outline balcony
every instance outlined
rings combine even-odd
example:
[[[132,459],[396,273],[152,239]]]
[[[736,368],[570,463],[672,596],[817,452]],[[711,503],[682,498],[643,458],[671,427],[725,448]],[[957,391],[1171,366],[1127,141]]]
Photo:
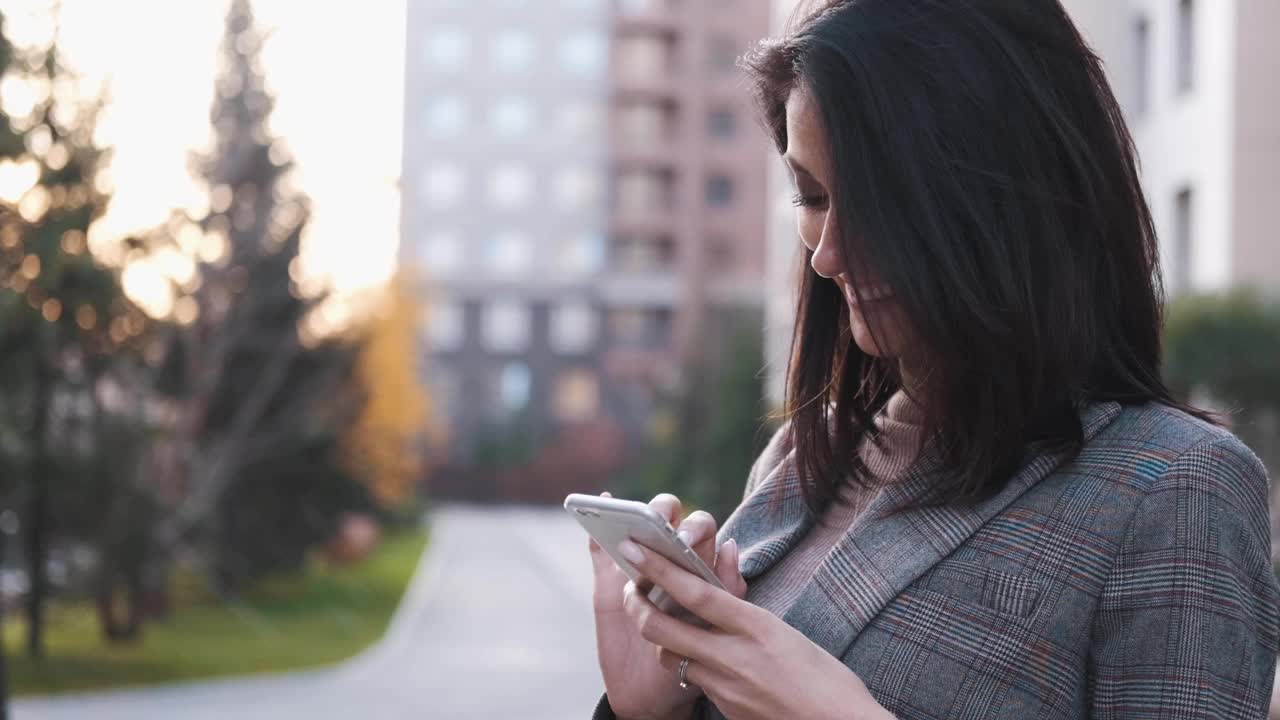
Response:
[[[608,269],[621,273],[637,273],[670,272],[675,271],[677,257],[675,243],[670,235],[644,236],[624,235],[616,235],[610,248]]]
[[[615,235],[610,247],[609,259],[599,287],[599,296],[607,306],[629,308],[658,308],[674,306],[680,302],[681,282],[674,241],[670,235],[623,235]]]
[[[621,272],[610,270],[602,275],[598,291],[599,298],[608,307],[633,307],[650,306],[673,307],[681,300],[681,279],[678,274],[659,271],[637,272]]]
[[[616,349],[604,352],[602,356],[602,365],[606,374],[612,382],[637,382],[662,385],[667,385],[678,370],[678,366],[670,352],[663,350],[644,350]]]
[[[677,36],[674,31],[646,28],[628,28],[618,30],[611,66],[612,84],[619,99],[649,99],[659,101],[671,101],[676,95],[676,79],[679,75],[679,60],[677,50]]]
[[[608,347],[612,350],[640,351],[644,352],[663,351],[669,348],[672,337],[674,313],[670,307],[643,307],[613,308],[607,312],[608,334]]]
[[[668,100],[639,98],[619,99],[613,110],[612,137],[613,156],[617,165],[623,167],[672,167],[677,161],[677,111],[675,103]]]
[[[619,30],[645,30],[661,32],[675,32],[679,25],[679,14],[683,0],[614,0],[615,17]],[[692,0],[698,2],[703,0]]]
[[[621,169],[615,176],[611,201],[611,208],[615,226],[622,225],[652,226],[656,221],[669,226],[676,212],[675,175],[670,168],[639,168],[635,169]]]

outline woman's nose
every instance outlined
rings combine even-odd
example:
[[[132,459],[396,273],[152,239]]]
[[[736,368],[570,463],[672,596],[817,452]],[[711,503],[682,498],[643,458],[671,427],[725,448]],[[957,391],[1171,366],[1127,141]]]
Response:
[[[834,278],[845,271],[838,249],[828,236],[824,236],[815,250],[811,259],[811,265],[814,271],[823,278]]]

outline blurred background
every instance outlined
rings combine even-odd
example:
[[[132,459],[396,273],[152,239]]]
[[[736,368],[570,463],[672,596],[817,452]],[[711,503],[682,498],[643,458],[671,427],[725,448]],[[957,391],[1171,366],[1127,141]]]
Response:
[[[795,0],[382,0],[372,3],[271,0],[0,0],[0,678],[14,718],[343,717],[356,709],[380,718],[582,718],[598,698],[585,537],[558,506],[569,491],[643,498],[669,491],[723,519],[731,512],[780,405],[800,257],[786,173],[757,124],[737,59],[760,38],[779,31]],[[1107,65],[1139,146],[1169,291],[1167,377],[1184,398],[1231,413],[1232,426],[1272,468],[1280,462],[1280,53],[1280,6],[1273,0],[1063,0]]]

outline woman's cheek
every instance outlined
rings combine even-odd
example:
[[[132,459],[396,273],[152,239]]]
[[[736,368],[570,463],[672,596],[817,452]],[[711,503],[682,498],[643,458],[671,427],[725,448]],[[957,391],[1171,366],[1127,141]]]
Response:
[[[872,356],[897,358],[902,355],[908,334],[903,313],[896,302],[876,302],[868,304],[874,314],[874,333],[870,321],[859,307],[850,306],[849,311],[850,323],[854,341],[862,351]]]
[[[805,246],[812,251],[816,251],[821,240],[823,225],[822,216],[812,212],[806,212],[806,208],[800,208],[797,214],[797,229]]]

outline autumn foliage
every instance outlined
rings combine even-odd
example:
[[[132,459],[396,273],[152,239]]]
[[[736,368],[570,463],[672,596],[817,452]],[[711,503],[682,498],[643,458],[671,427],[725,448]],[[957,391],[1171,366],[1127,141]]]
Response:
[[[424,452],[437,438],[437,433],[429,423],[429,406],[418,365],[417,329],[419,325],[420,310],[406,279],[398,275],[385,288],[366,329],[367,333],[357,358],[356,379],[364,395],[363,407],[356,421],[344,438],[344,456],[352,473],[364,481],[377,502],[384,507],[398,505],[410,499],[424,471]]]

